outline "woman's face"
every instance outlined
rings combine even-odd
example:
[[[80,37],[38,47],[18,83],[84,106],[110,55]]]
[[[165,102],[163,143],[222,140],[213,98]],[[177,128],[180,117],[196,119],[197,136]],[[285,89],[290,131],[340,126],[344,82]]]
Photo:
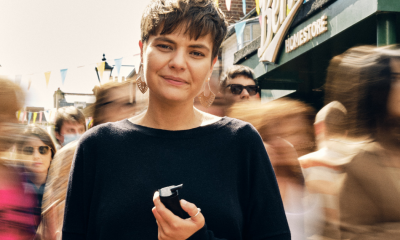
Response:
[[[48,171],[52,157],[51,152],[51,148],[45,144],[39,138],[33,137],[27,140],[23,146],[22,151],[23,157],[24,155],[24,160],[28,160],[29,161],[27,166],[29,171],[35,173],[45,173]]]
[[[392,116],[396,117],[400,117],[400,60],[398,59],[392,59],[391,62],[392,73],[394,77],[391,86],[388,98],[388,113]]]
[[[212,50],[213,44],[210,34],[195,40],[186,35],[183,30],[179,28],[170,34],[160,35],[151,35],[145,44],[140,43],[144,74],[150,91],[150,99],[153,100],[157,99],[167,103],[180,103],[189,102],[193,103],[193,99],[201,92],[203,84],[211,75],[213,66],[215,64],[216,58],[212,61]]]

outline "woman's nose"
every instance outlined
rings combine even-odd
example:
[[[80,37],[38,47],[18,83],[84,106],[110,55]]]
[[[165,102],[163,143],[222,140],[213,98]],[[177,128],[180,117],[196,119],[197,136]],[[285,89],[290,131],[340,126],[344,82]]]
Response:
[[[41,155],[38,150],[35,149],[33,153],[33,159],[35,160],[40,159]]]
[[[184,53],[180,51],[176,51],[175,54],[172,55],[169,63],[169,67],[176,70],[180,71],[186,69],[186,61]]]

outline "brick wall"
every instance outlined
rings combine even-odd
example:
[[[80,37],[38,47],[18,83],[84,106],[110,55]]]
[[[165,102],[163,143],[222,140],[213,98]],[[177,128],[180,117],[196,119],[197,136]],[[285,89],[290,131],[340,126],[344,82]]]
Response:
[[[230,11],[227,10],[226,5],[226,1],[224,0],[219,0],[219,6],[220,8],[225,14],[229,23],[230,24],[234,23],[244,16],[242,5],[242,0],[231,0],[231,6]],[[255,0],[246,0],[246,14],[250,12],[251,10],[255,8],[256,4],[255,5]]]

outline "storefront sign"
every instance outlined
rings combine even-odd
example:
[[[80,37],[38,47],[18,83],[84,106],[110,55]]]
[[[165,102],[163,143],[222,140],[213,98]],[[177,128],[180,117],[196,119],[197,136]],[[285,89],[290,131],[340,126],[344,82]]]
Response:
[[[327,16],[325,15],[319,19],[311,24],[310,24],[289,38],[285,41],[285,49],[286,53],[288,53],[294,50],[303,45],[315,37],[316,37],[328,31],[327,24]]]
[[[261,21],[261,30],[262,28],[261,37],[261,44],[258,53],[259,61],[268,62],[275,62],[279,49],[290,26],[296,14],[300,8],[303,2],[302,0],[260,0],[261,14],[262,12]]]

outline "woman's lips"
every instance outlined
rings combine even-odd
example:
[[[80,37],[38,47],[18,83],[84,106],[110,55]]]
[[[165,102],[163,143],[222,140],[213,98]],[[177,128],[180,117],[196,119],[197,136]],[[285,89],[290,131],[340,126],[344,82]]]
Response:
[[[167,77],[163,77],[163,79],[167,81],[169,83],[173,85],[178,86],[186,84],[186,82],[182,79],[171,77],[165,76]]]

